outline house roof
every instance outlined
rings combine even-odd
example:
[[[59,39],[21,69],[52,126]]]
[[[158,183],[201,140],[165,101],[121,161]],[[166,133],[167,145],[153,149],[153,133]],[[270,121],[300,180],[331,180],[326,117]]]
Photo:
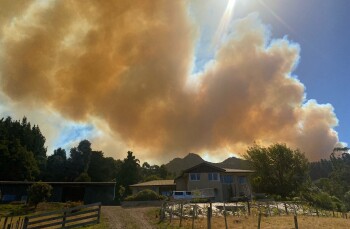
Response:
[[[254,170],[250,170],[236,169],[228,169],[226,168],[224,169],[226,173],[251,173],[255,172]]]
[[[201,167],[205,166],[218,171],[219,172],[225,172],[225,169],[215,166],[207,162],[203,162],[201,163],[196,165],[192,167],[185,170],[184,173],[186,173],[191,172],[191,171]]]
[[[135,185],[130,185],[130,187],[137,187],[154,186],[175,186],[174,180],[154,180],[150,181],[141,183],[133,184]]]

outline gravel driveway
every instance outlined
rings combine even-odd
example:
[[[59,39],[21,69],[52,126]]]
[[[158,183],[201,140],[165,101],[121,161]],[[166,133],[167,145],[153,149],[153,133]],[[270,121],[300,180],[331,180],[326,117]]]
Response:
[[[110,229],[122,229],[126,228],[135,229],[139,228],[140,229],[149,229],[158,228],[154,225],[152,225],[146,215],[150,210],[154,209],[154,207],[150,207],[128,208],[123,208],[119,206],[102,206],[102,216],[108,224]]]

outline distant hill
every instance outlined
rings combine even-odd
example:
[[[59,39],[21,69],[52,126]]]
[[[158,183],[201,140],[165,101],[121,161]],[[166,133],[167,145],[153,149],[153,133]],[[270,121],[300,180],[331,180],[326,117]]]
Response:
[[[247,161],[239,158],[233,157],[231,157],[226,159],[222,162],[218,163],[211,163],[214,165],[222,168],[239,169],[251,169]]]
[[[165,165],[168,171],[176,175],[177,176],[181,174],[181,172],[187,169],[203,162],[205,162],[204,158],[203,160],[199,155],[192,153],[187,154],[184,158],[175,158]],[[215,163],[207,162],[222,168],[241,169],[250,169],[247,161],[245,160],[234,157],[229,157],[231,158],[228,158],[222,162],[218,163]]]
[[[168,171],[178,176],[182,171],[201,163],[205,161],[198,155],[193,153],[189,153],[188,155],[183,158],[175,158],[165,165]]]

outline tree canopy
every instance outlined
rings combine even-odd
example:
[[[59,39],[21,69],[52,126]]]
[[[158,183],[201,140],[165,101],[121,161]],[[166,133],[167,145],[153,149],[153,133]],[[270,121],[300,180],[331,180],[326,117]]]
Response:
[[[21,121],[13,120],[9,117],[0,119],[0,180],[34,180],[41,177],[44,174],[40,172],[45,170],[46,163],[46,155],[45,138],[42,134],[38,126],[34,126],[32,127],[25,117]]]
[[[307,180],[308,178],[308,161],[303,153],[298,150],[292,150],[284,144],[280,144],[276,143],[268,147],[263,147],[256,144],[249,148],[245,157],[248,160],[255,172],[253,176],[252,183],[255,189],[259,192],[264,192],[270,194],[278,195],[284,198],[295,195],[299,192]]]
[[[134,156],[132,151],[128,151],[127,153],[127,157],[124,159],[119,172],[116,179],[117,187],[123,186],[125,189],[125,193],[126,195],[131,194],[131,190],[129,186],[130,185],[134,184],[139,182],[141,177],[140,174],[140,168],[139,159],[138,159]]]

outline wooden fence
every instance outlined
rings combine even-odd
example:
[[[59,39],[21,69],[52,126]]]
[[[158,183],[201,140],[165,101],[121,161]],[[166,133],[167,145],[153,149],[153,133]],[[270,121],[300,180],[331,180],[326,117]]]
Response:
[[[96,224],[100,222],[101,209],[101,203],[96,203],[92,204],[79,206],[72,208],[49,212],[44,213],[31,216],[23,217],[8,217],[0,218],[0,229],[30,229],[53,228],[73,228],[88,225]]]
[[[8,217],[10,216],[2,217],[0,215],[0,229],[21,229],[23,226],[24,218],[20,217]]]
[[[228,228],[227,219],[227,215],[231,215],[240,217],[241,216],[256,216],[258,221],[258,228],[260,229],[261,220],[262,214],[266,217],[271,216],[292,215],[294,219],[294,225],[296,229],[298,229],[298,215],[306,216],[327,217],[339,217],[348,219],[347,213],[342,213],[339,215],[333,211],[327,211],[308,206],[302,202],[277,202],[270,200],[264,200],[266,201],[231,203],[206,203],[202,204],[190,203],[187,201],[164,202],[160,210],[160,221],[167,221],[171,224],[176,217],[179,221],[179,227],[181,227],[184,219],[190,220],[193,228],[195,228],[195,219],[200,218],[206,218],[207,222],[206,223],[208,229],[212,229],[212,216],[219,216],[223,217],[226,229]]]

